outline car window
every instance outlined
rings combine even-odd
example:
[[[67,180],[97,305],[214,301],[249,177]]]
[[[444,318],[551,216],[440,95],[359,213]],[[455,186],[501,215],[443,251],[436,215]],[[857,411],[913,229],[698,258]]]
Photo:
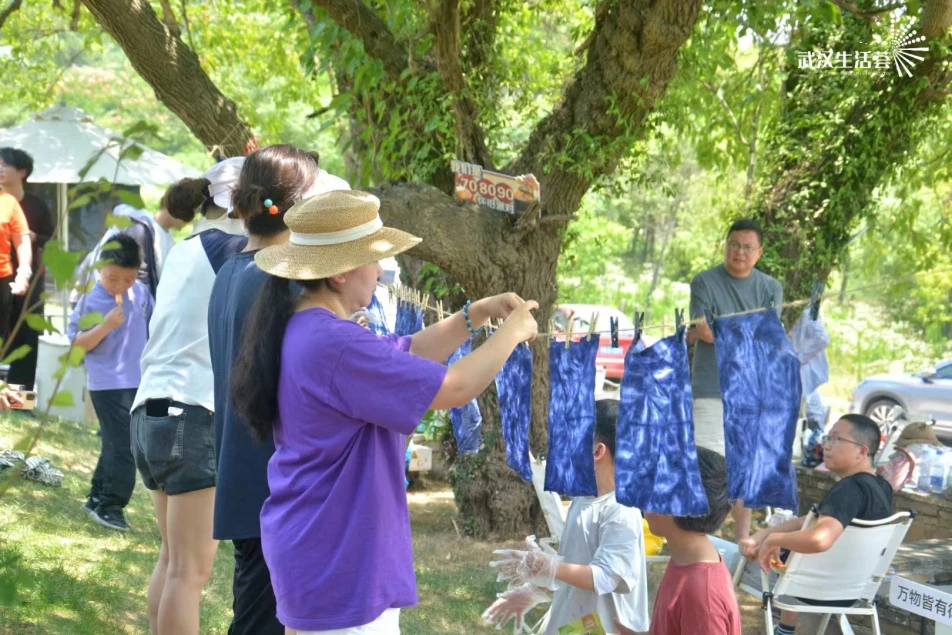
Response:
[[[952,364],[948,364],[937,368],[936,374],[937,378],[944,379],[952,379]]]

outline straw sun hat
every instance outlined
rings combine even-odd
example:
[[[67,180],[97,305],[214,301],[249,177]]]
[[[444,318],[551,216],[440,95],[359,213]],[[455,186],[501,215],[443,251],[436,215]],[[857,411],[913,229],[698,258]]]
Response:
[[[380,202],[374,195],[356,190],[336,190],[314,196],[296,204],[285,214],[285,222],[291,231],[288,243],[263,249],[256,254],[255,261],[259,268],[272,275],[295,280],[311,280],[331,277],[406,251],[420,243],[421,239],[400,230],[384,227],[378,213]]]

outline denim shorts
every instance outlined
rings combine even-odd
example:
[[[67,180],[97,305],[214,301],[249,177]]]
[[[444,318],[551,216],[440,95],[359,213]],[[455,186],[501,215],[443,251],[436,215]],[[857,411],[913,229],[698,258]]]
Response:
[[[178,495],[215,486],[217,481],[214,417],[213,413],[202,407],[189,405],[166,399],[149,400],[133,411],[131,426],[132,450],[136,466],[147,489],[162,491],[168,495]]]

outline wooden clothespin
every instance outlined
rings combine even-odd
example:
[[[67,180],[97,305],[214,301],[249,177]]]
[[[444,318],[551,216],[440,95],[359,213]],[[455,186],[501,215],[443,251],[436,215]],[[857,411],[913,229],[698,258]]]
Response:
[[[615,349],[619,348],[619,323],[618,318],[610,317],[609,320],[610,328],[610,332],[611,348]]]
[[[589,341],[594,334],[597,326],[600,315],[598,312],[595,312],[592,317],[590,323],[588,333],[586,339]]]
[[[676,309],[675,314],[676,330],[679,330],[684,323],[684,319],[685,309]]]
[[[574,323],[574,319],[571,317],[569,317],[566,330],[565,348],[567,351],[570,347],[572,338]]]
[[[442,300],[437,300],[437,307],[438,321],[443,321],[445,316],[444,312],[444,308]]]

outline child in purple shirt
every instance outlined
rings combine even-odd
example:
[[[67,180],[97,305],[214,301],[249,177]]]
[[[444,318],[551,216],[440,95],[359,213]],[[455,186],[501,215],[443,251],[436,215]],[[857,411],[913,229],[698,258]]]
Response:
[[[280,623],[296,634],[399,633],[399,609],[417,604],[409,519],[403,476],[406,441],[427,410],[461,406],[478,396],[494,379],[515,347],[537,335],[537,324],[530,312],[538,306],[511,293],[476,301],[460,312],[409,337],[378,336],[347,318],[369,304],[382,271],[377,261],[413,248],[421,239],[382,225],[377,197],[359,191],[334,191],[312,197],[294,206],[284,217],[290,232],[288,244],[264,248],[254,257],[258,267],[270,274],[251,313],[233,376],[232,393],[236,407],[258,439],[273,435],[276,450],[267,467],[270,492],[261,513],[261,543],[275,593]],[[447,369],[443,361],[493,316],[507,322],[478,349]],[[304,292],[294,295],[288,280],[296,280]]]
[[[92,480],[91,490],[83,507],[98,524],[121,531],[130,531],[123,512],[130,499],[135,485],[136,471],[130,441],[130,412],[140,380],[140,359],[148,337],[148,323],[151,317],[154,301],[147,287],[136,279],[141,259],[138,243],[130,236],[120,233],[109,240],[116,248],[101,251],[100,261],[108,263],[100,269],[101,277],[89,293],[79,300],[70,318],[67,334],[74,346],[86,349],[87,388],[101,426],[102,448]],[[80,318],[95,311],[104,316],[102,323],[80,331]]]

